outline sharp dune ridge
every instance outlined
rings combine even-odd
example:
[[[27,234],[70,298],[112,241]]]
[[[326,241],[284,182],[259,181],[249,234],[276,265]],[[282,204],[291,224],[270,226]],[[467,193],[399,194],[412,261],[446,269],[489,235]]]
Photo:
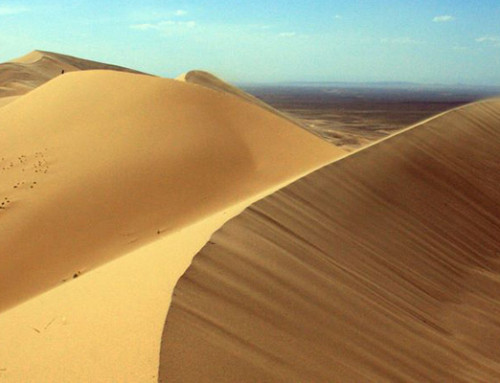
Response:
[[[248,93],[220,79],[214,75],[205,71],[197,70],[193,70],[181,75],[177,77],[178,80],[206,87],[217,91],[231,94],[240,98],[248,102],[261,107],[266,110],[283,118],[305,129],[307,125],[298,119],[291,116],[274,108],[268,104]]]
[[[39,50],[34,50],[26,55],[10,61],[10,63],[29,64],[38,64],[45,60],[47,61],[52,60],[52,65],[59,63],[62,65],[66,65],[70,66],[70,69],[85,70],[110,70],[141,74],[145,74],[145,73],[132,69],[116,65],[104,63],[72,56],[59,53]]]
[[[208,72],[200,70],[193,70],[181,75],[177,77],[178,80],[193,84],[195,84],[219,91],[229,93],[274,112],[276,110],[257,98],[245,92],[238,88],[227,83]]]
[[[497,316],[500,311],[500,100],[489,100],[454,110],[348,156],[307,176],[254,204],[215,233],[177,284],[165,325],[160,362],[159,381],[178,382],[358,382],[362,381],[453,382],[500,381],[500,327]]]

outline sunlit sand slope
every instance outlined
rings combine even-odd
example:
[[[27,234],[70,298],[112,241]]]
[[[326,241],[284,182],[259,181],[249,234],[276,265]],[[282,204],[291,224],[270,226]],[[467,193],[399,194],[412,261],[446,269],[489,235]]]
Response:
[[[0,311],[50,288],[64,283],[97,266],[239,202],[292,181],[338,157],[342,152],[282,119],[232,96],[177,81],[114,71],[85,71],[61,76],[0,110]]]
[[[253,205],[218,231],[195,258],[192,265],[177,284],[165,328],[161,355],[160,382],[356,382],[379,381],[432,382],[500,382],[500,187],[500,101],[487,101],[456,110],[367,148],[311,174]]]

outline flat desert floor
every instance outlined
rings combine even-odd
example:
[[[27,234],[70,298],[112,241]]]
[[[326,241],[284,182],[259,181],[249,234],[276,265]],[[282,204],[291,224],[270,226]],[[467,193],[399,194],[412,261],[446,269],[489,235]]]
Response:
[[[489,88],[426,87],[403,84],[391,87],[369,84],[365,86],[322,85],[312,86],[305,85],[261,86],[245,86],[245,90],[288,115],[302,121],[305,128],[334,144],[349,150],[357,149],[369,143],[380,139],[425,119],[448,110],[483,99],[493,97],[500,94],[500,88]]]

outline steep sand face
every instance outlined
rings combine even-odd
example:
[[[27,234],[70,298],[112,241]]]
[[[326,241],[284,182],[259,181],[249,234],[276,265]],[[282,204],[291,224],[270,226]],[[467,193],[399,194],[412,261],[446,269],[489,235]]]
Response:
[[[0,110],[0,140],[2,147],[0,161],[0,230],[2,237],[0,244],[0,311],[138,247],[269,189],[278,187],[338,157],[342,152],[270,113],[231,96],[172,80],[110,71],[88,71],[63,75]]]
[[[372,146],[307,176],[253,205],[218,231],[197,256],[176,287],[164,330],[159,381],[170,382],[353,382],[377,381],[436,382],[500,382],[500,326],[498,319],[500,308],[500,104],[498,100],[474,104],[448,113]]]
[[[301,127],[304,127],[303,122],[290,116],[289,115],[278,110],[250,94],[222,80],[210,73],[198,70],[190,71],[177,77],[177,80],[206,87],[217,91],[231,94],[260,107],[285,119]]]
[[[166,236],[53,289],[0,314],[0,382],[5,383],[16,383],[91,382],[95,383],[124,382],[157,382],[161,335],[174,285],[189,265],[192,258],[226,220],[236,215],[252,201],[248,200],[239,205],[225,209],[201,221]]]
[[[22,57],[0,64],[0,105],[5,104],[9,101],[14,101],[9,97],[23,95],[52,79],[62,74],[62,71],[67,72],[86,70],[106,70],[123,71],[133,73],[141,73],[137,71],[117,66],[55,53],[35,50]]]

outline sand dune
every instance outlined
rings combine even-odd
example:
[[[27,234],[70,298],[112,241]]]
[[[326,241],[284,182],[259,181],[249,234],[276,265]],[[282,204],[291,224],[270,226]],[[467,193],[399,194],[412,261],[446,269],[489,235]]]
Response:
[[[0,64],[0,107],[16,100],[18,96],[23,95],[52,79],[62,74],[63,69],[65,73],[74,71],[93,70],[110,70],[140,74],[144,73],[131,69],[52,52],[36,50],[21,57]],[[177,80],[202,86],[220,92],[231,94],[280,116],[301,127],[305,127],[304,123],[274,108],[257,98],[205,71],[193,70],[179,76]]]
[[[499,250],[499,170],[500,100],[481,103],[447,113],[321,169],[325,165],[346,156],[345,152],[310,135],[275,109],[204,71],[187,72],[183,82],[126,72],[131,70],[38,50],[0,66],[0,290],[0,382],[201,382],[498,381],[500,373],[498,310]]]
[[[218,91],[229,93],[255,104],[273,111],[275,110],[267,104],[263,102],[259,99],[240,89],[224,81],[212,74],[205,71],[197,70],[193,70],[179,76],[177,80],[199,85]]]
[[[379,381],[432,382],[500,382],[500,324],[498,319],[500,301],[500,100],[477,103],[450,112],[358,152],[319,170],[256,203],[217,232],[197,256],[176,287],[164,330],[159,381],[172,382],[356,382]]]
[[[16,383],[89,382],[99,383],[120,382],[157,382],[161,335],[173,288],[193,257],[209,239],[211,234],[226,221],[240,212],[250,201],[245,201],[239,205],[228,208],[192,225],[160,238],[94,270],[89,271],[74,279],[0,314],[0,378],[2,382]]]
[[[114,71],[87,71],[64,74],[0,109],[0,200],[0,345],[0,377],[3,382],[106,382],[115,381],[156,382],[162,328],[173,288],[195,254],[221,225],[256,200],[337,158],[345,153],[277,116],[228,94],[177,81]]]
[[[91,70],[110,70],[142,74],[144,73],[127,68],[47,51],[35,50],[23,56],[5,63],[0,64],[0,107],[14,101],[20,96],[29,92],[50,80],[62,74],[63,69],[65,73],[76,71]],[[272,107],[258,98],[224,81],[212,74],[202,70],[194,70],[178,76],[177,80],[205,87],[220,92],[228,93],[277,115],[300,127],[308,130],[322,138],[321,133],[310,124]],[[342,142],[349,138],[344,138]]]
[[[23,95],[39,86],[56,77],[61,75],[62,71],[68,72],[84,70],[106,70],[123,71],[133,73],[141,73],[134,70],[113,65],[96,62],[75,57],[51,52],[41,51],[35,50],[22,57],[0,64],[0,106],[8,101],[14,101],[11,97]]]
[[[224,81],[212,74],[204,71],[194,70],[195,71],[190,71],[177,77],[177,80],[206,87],[221,92],[231,94],[260,107],[285,119],[305,129],[305,125],[302,121],[291,116],[274,108],[268,104],[248,93]]]
[[[86,71],[62,76],[35,90],[13,104],[5,106],[0,114],[0,142],[10,144],[2,149],[0,198],[3,204],[1,230],[9,235],[2,240],[0,252],[9,256],[0,258],[0,269],[12,277],[0,279],[0,310],[70,278],[80,270],[87,270],[151,240],[193,222],[269,188],[301,175],[343,153],[273,115],[233,97],[170,80],[110,71]]]

